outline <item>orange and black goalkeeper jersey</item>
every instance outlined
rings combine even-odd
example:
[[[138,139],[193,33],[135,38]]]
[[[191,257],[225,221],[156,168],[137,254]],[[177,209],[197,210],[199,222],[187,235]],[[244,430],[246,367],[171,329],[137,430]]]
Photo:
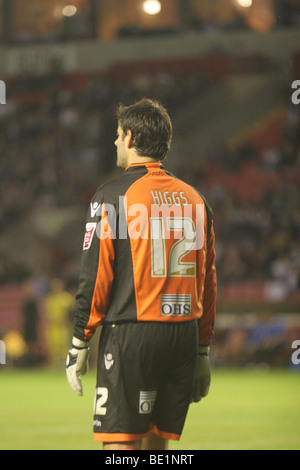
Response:
[[[216,312],[216,295],[217,287],[215,263],[215,242],[212,213],[203,196],[195,189],[168,172],[160,162],[129,165],[121,176],[99,187],[91,202],[88,213],[83,247],[82,264],[79,286],[76,302],[75,327],[74,336],[80,339],[87,340],[91,338],[99,325],[104,322],[112,323],[129,322],[183,322],[197,319],[199,324],[199,344],[208,345],[213,333]]]

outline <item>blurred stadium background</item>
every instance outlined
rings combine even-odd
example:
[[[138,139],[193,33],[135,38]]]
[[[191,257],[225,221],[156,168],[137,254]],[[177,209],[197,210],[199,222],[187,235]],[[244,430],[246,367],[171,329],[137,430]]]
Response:
[[[166,167],[199,189],[208,199],[214,212],[218,277],[218,317],[211,355],[214,370],[223,374],[227,369],[270,371],[283,370],[297,379],[294,383],[299,389],[300,366],[291,361],[293,341],[300,340],[300,106],[292,103],[292,82],[300,78],[300,0],[163,0],[159,1],[125,0],[0,0],[0,79],[6,83],[6,105],[0,105],[0,337],[6,349],[6,365],[0,365],[0,382],[9,374],[39,370],[62,371],[72,332],[72,319],[79,272],[86,211],[95,189],[103,182],[120,174],[115,165],[116,104],[126,104],[145,96],[159,99],[170,111],[174,124],[174,142]],[[299,418],[299,402],[294,401],[294,413]],[[96,346],[91,362],[95,366]]]

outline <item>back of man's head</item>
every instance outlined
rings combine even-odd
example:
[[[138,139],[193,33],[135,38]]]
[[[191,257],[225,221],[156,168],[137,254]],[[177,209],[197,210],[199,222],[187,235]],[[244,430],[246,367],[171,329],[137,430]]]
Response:
[[[132,134],[133,146],[139,156],[148,157],[161,161],[166,157],[171,145],[173,131],[171,119],[166,109],[157,101],[145,98],[132,105],[126,107],[122,105],[118,106],[117,114],[118,122],[124,133],[126,135],[129,130]]]

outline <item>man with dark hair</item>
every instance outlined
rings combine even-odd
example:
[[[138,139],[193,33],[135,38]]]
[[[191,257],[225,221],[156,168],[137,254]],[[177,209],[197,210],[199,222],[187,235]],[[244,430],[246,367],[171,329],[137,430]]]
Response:
[[[172,137],[172,125],[171,120],[165,108],[158,103],[148,99],[144,99],[139,102],[131,106],[125,107],[120,105],[117,114],[119,126],[123,132],[124,138],[127,134],[129,130],[132,134],[133,138],[133,147],[139,157],[147,156],[159,161],[164,160],[170,148]]]
[[[94,413],[94,437],[97,442],[103,442],[105,450],[141,449],[146,450],[167,450],[169,439],[180,440],[190,403],[199,401],[208,394],[210,383],[209,350],[216,314],[216,279],[213,220],[211,211],[205,200],[197,190],[172,175],[161,163],[170,148],[172,136],[172,126],[170,118],[164,107],[155,101],[144,99],[130,106],[118,108],[117,165],[125,170],[121,176],[99,187],[90,204],[83,247],[82,266],[76,306],[74,336],[67,360],[67,375],[70,386],[78,395],[82,395],[81,375],[86,374],[89,354],[89,342],[98,326],[102,325],[99,347],[97,379]]]

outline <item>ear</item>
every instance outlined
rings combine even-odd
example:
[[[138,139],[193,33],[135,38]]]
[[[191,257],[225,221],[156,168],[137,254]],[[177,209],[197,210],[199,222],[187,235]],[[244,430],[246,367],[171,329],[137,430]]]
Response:
[[[132,134],[133,133],[129,130],[128,129],[127,134],[125,138],[126,144],[129,149],[133,147],[134,140]]]

